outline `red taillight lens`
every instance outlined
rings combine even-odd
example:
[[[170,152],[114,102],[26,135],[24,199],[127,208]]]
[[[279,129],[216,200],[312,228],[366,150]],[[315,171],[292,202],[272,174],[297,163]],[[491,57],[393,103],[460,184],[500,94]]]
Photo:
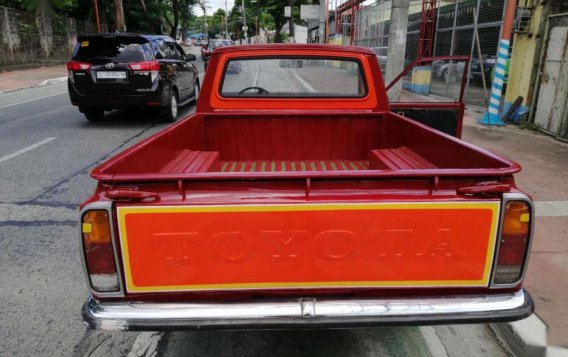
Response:
[[[114,257],[109,216],[108,210],[92,210],[85,213],[82,218],[82,235],[86,266],[93,289],[97,291],[104,292],[119,291],[118,277]]]
[[[143,61],[145,62],[140,62],[130,63],[128,67],[132,70],[139,71],[146,71],[159,70],[160,66],[158,61]]]
[[[90,70],[91,66],[91,64],[77,61],[70,61],[68,62],[67,63],[67,69],[71,71],[82,70]]]
[[[504,219],[502,223],[502,229],[497,260],[497,265],[495,270],[494,279],[494,284],[512,284],[518,282],[522,276],[528,254],[529,240],[530,240],[531,208],[527,201],[508,201],[505,205]]]

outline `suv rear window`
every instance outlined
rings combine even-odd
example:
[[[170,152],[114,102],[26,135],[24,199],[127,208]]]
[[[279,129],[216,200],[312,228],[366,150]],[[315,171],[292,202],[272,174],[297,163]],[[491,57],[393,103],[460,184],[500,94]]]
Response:
[[[138,38],[128,38],[112,37],[106,38],[103,37],[99,38],[83,38],[78,41],[74,57],[75,60],[83,61],[100,59],[109,60],[113,62],[136,62],[152,60],[153,56],[147,43],[144,39]]]

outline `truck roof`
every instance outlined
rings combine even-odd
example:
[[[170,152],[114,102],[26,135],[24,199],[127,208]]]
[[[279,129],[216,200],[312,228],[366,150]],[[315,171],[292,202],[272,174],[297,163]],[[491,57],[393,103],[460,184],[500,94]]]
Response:
[[[376,55],[371,49],[365,47],[337,45],[317,44],[278,44],[264,44],[242,45],[224,47],[215,49],[215,53],[220,53],[252,50],[250,51],[267,50],[296,50],[300,51],[305,50],[311,50],[335,52],[349,52]]]

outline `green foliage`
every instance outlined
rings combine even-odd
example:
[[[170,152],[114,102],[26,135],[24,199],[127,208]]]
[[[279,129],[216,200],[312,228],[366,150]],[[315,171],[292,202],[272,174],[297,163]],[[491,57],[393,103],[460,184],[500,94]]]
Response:
[[[255,6],[262,10],[262,12],[271,15],[275,31],[275,42],[283,42],[283,38],[281,32],[283,25],[290,20],[284,16],[284,8],[290,5],[290,1],[272,0],[258,0]],[[295,24],[302,24],[304,23],[300,18],[300,8],[301,4],[310,4],[313,2],[309,0],[293,0],[292,19]]]
[[[68,12],[72,10],[76,7],[76,0],[0,0],[0,6],[4,6],[15,9],[25,11],[33,12],[48,16],[55,15],[53,14]]]
[[[161,34],[162,32],[163,15],[168,15],[171,9],[168,4],[161,1],[147,0],[143,0],[144,7],[141,0],[123,0],[123,7],[125,15],[125,20],[128,31],[137,32],[141,32]],[[108,2],[112,5],[112,0]]]

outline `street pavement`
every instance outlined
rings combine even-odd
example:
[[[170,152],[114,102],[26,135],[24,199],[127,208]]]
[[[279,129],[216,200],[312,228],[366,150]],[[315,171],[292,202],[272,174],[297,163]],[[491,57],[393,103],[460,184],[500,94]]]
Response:
[[[108,114],[102,123],[90,123],[70,104],[64,83],[0,94],[0,356],[182,356],[193,355],[285,356],[294,355],[317,356],[453,356],[476,355],[503,356],[508,355],[489,327],[485,324],[426,327],[403,327],[300,331],[246,331],[232,332],[210,331],[155,333],[89,331],[81,321],[80,309],[88,294],[81,266],[78,232],[78,205],[94,191],[95,183],[88,174],[94,167],[122,150],[168,126],[155,121],[154,115],[140,111],[116,111]],[[193,105],[182,109],[181,116],[194,112]]]

